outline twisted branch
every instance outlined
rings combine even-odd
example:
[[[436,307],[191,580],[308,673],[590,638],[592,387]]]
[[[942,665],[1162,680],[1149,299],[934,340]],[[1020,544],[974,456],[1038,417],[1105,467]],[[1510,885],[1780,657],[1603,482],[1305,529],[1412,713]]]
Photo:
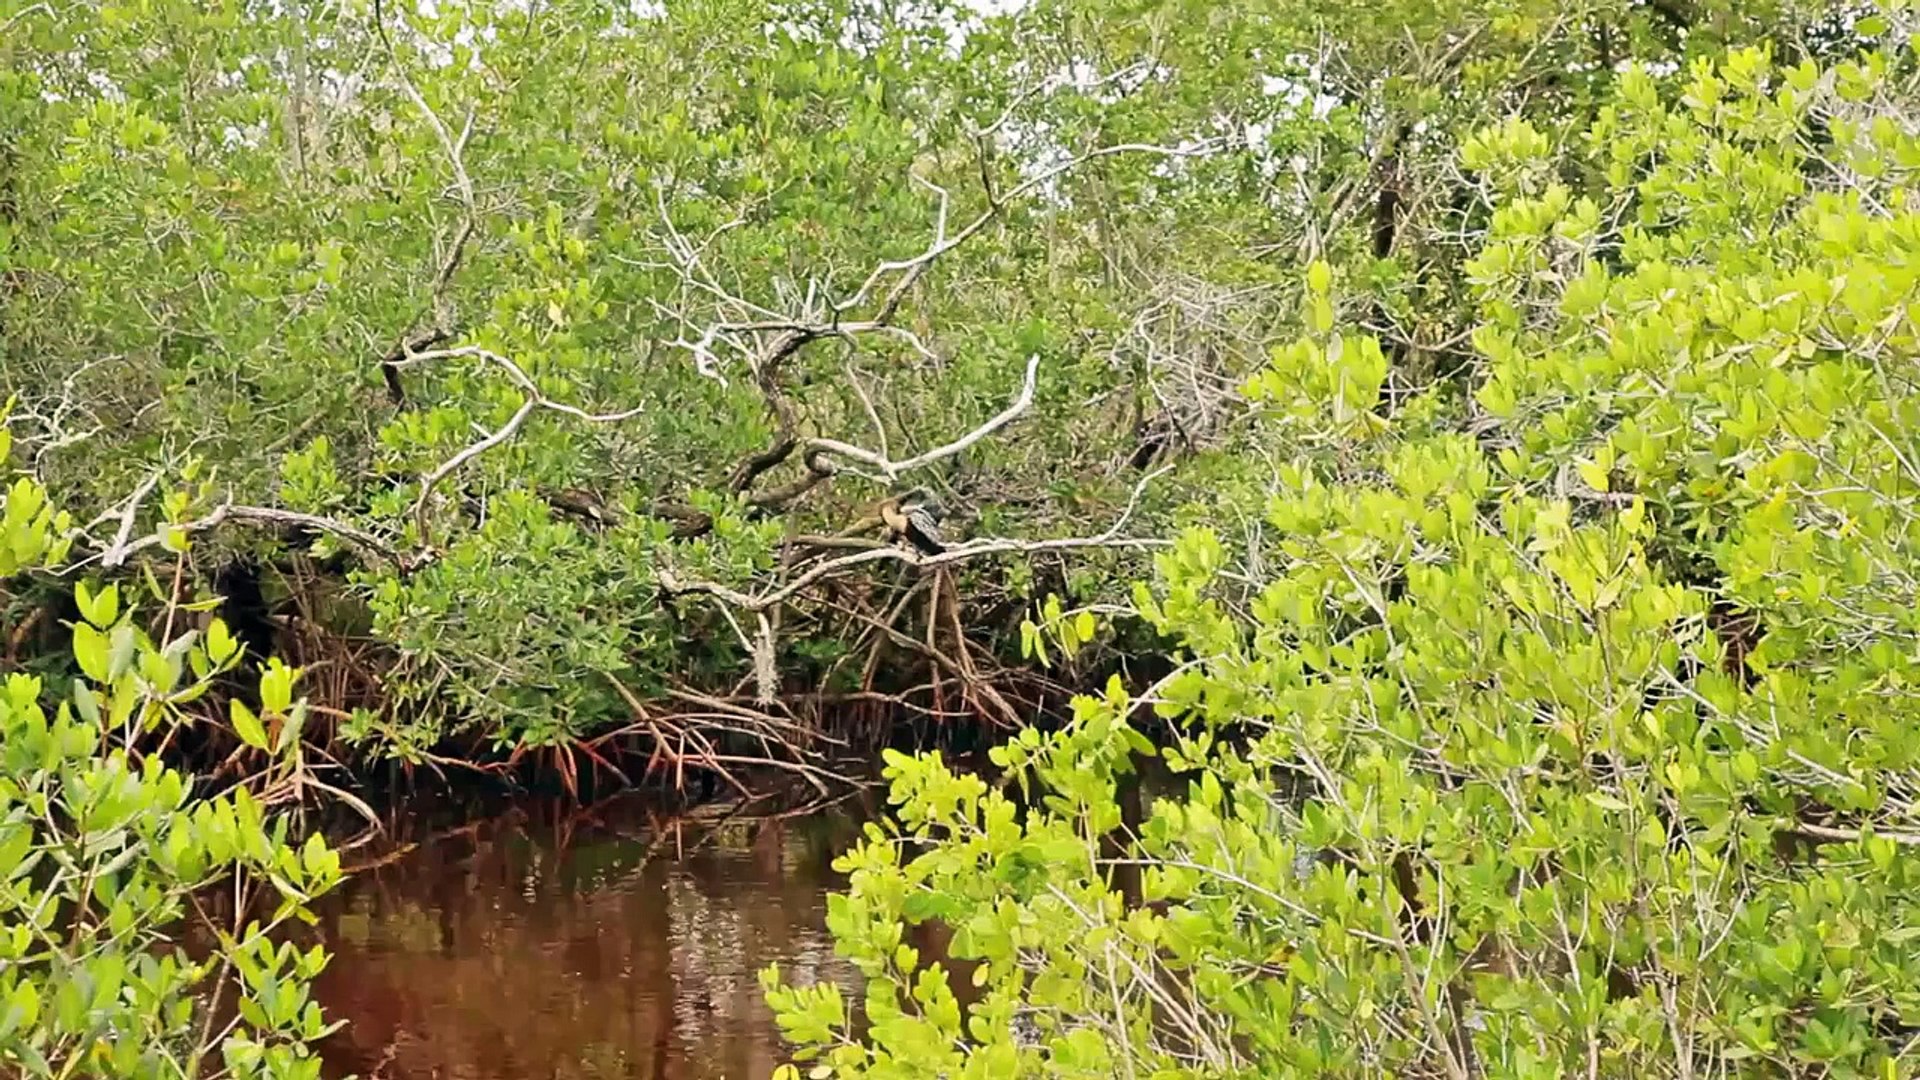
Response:
[[[701,373],[724,382],[713,351],[722,342],[746,356],[758,387],[774,419],[775,433],[769,446],[744,458],[729,474],[729,488],[737,493],[749,492],[760,476],[786,462],[803,445],[813,454],[829,454],[876,469],[886,480],[950,456],[1011,422],[1032,403],[1037,358],[1030,358],[1021,395],[1013,406],[961,440],[896,463],[883,446],[879,453],[830,438],[800,439],[797,419],[779,379],[786,363],[806,345],[824,338],[851,340],[862,334],[884,333],[904,339],[921,355],[934,355],[915,332],[892,325],[908,293],[933,263],[983,231],[1011,205],[1090,161],[1107,156],[1138,153],[1174,157],[1206,156],[1223,144],[1219,139],[1205,139],[1178,146],[1130,143],[1112,145],[1085,152],[1035,174],[1002,194],[986,187],[987,208],[956,232],[948,231],[950,197],[947,190],[914,173],[909,179],[935,192],[938,202],[932,237],[924,249],[910,258],[880,261],[852,294],[816,310],[811,286],[798,316],[780,315],[724,289],[700,261],[705,245],[696,248],[674,230],[663,201],[659,209],[668,234],[666,245],[675,268],[690,289],[714,296],[723,308],[745,317],[709,323],[692,342],[683,335],[672,344],[690,350]],[[847,315],[876,301],[878,305],[866,319],[846,319]],[[816,470],[806,483],[810,487],[833,475]],[[877,420],[864,389],[855,384],[870,416]],[[661,309],[691,328],[693,322],[681,314]]]
[[[464,449],[423,476],[413,509],[422,544],[429,544],[429,531],[426,513],[430,496],[441,481],[471,460],[511,439],[535,410],[546,409],[592,423],[620,422],[640,414],[646,407],[640,406],[614,413],[590,413],[576,406],[552,400],[544,394],[530,376],[511,359],[478,346],[463,346],[458,348],[413,354],[403,363],[408,364],[438,360],[477,357],[503,370],[526,396],[522,404],[503,426]]]
[[[1026,365],[1022,387],[1017,397],[1007,408],[972,431],[951,442],[901,461],[893,461],[884,455],[833,439],[817,438],[808,440],[807,444],[811,451],[836,455],[859,462],[877,470],[888,480],[897,479],[900,474],[921,468],[959,453],[1011,423],[1030,407],[1035,393],[1038,355],[1030,355]]]

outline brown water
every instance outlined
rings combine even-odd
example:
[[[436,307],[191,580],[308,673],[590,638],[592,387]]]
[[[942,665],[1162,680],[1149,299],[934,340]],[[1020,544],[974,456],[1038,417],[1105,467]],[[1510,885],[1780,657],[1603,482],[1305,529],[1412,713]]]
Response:
[[[842,884],[829,862],[853,841],[872,804],[855,800],[785,816],[676,818],[638,801],[605,804],[588,812],[525,804],[473,820],[468,810],[439,815],[465,824],[449,828],[416,814],[402,842],[322,902],[319,929],[335,957],[315,989],[330,1018],[347,1022],[322,1048],[329,1075],[396,1080],[762,1080],[787,1058],[756,976],[771,961],[800,979],[830,979],[855,988],[858,976],[834,954],[824,927],[826,895]]]

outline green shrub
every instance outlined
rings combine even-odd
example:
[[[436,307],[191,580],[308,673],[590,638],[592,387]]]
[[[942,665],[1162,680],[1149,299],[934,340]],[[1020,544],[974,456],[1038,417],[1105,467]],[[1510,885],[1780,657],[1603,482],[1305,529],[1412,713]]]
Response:
[[[329,1030],[308,987],[328,958],[319,946],[302,952],[274,936],[341,877],[338,857],[317,835],[298,846],[288,838],[289,817],[270,814],[244,785],[216,797],[196,793],[196,780],[131,747],[188,721],[185,711],[239,660],[240,647],[217,618],[206,627],[151,638],[116,585],[93,591],[81,585],[75,594],[82,618],[73,625],[73,659],[82,673],[67,693],[56,693],[39,679],[15,673],[0,683],[0,1073],[16,1077],[317,1078],[320,1064],[307,1045]],[[0,581],[62,563],[68,518],[50,509],[37,482],[21,476],[0,497]],[[291,700],[293,674],[276,664],[263,677],[261,690],[276,734],[293,731],[304,706]],[[241,705],[235,725],[245,741],[265,750],[268,736],[260,720]],[[163,605],[159,624],[184,627],[185,619]],[[7,430],[0,426],[0,462],[7,454]],[[190,934],[209,938],[201,948],[187,948]]]
[[[831,931],[868,978],[860,1036],[837,990],[767,983],[784,1029],[819,1076],[1910,1076],[1920,1064],[1920,609],[1916,609],[1920,215],[1915,209],[1914,57],[1904,51],[1820,70],[1738,52],[1668,84],[1630,73],[1582,140],[1564,148],[1519,121],[1483,132],[1463,148],[1491,224],[1469,269],[1480,315],[1469,364],[1386,409],[1379,347],[1338,329],[1330,273],[1309,273],[1305,336],[1247,384],[1271,481],[1222,493],[1206,513],[1257,507],[1266,541],[1230,547],[1213,528],[1189,528],[1136,599],[1141,614],[1182,646],[1182,667],[1136,704],[1117,688],[1079,703],[1073,728],[1045,739],[1030,732],[995,753],[1033,796],[1025,805],[931,756],[890,760],[896,815],[843,858],[852,884],[831,906]],[[1116,795],[1143,743],[1132,719],[1148,703],[1180,732],[1160,753],[1189,783],[1127,836]],[[980,1000],[961,1009],[951,962],[929,963],[903,941],[909,925],[947,924]],[[1131,903],[1112,879],[1137,863],[1144,897]]]
[[[1312,253],[1340,266],[1392,352],[1452,336],[1467,310],[1449,166],[1459,130],[1520,111],[1551,130],[1583,123],[1627,57],[1672,62],[1737,41],[1800,39],[1825,0],[1429,0],[1253,4],[1195,0],[1043,0],[984,15],[971,0],[680,0],[674,3],[206,4],[18,4],[0,32],[0,384],[19,389],[37,472],[63,506],[90,521],[190,450],[219,470],[181,518],[204,521],[223,503],[324,515],[399,554],[391,560],[298,530],[222,528],[199,543],[271,564],[340,553],[364,608],[324,628],[374,632],[391,708],[352,727],[372,747],[414,756],[438,743],[569,744],[632,721],[616,681],[644,695],[669,679],[712,691],[747,674],[749,650],[714,603],[690,600],[667,626],[656,571],[765,593],[832,549],[801,539],[844,531],[896,481],[927,484],[978,519],[954,534],[1048,540],[1097,532],[1120,511],[1139,472],[1220,444],[1244,415],[1231,390],[1297,327],[1282,294]],[[986,660],[1010,655],[1021,616],[1058,578],[1083,601],[1148,571],[1135,550],[1063,565],[1061,552],[992,556],[952,569],[972,647]],[[822,654],[867,638],[898,567],[867,562],[796,594],[778,624],[779,673],[802,677]],[[805,447],[823,439],[905,461],[971,431],[1006,407],[1030,354],[1041,361],[1028,412],[958,454],[896,478],[844,454],[828,480]],[[1224,455],[1159,477],[1128,525],[1144,533],[1164,525],[1166,503],[1245,476],[1257,459]],[[558,518],[561,498],[585,493],[627,517],[625,526]],[[714,517],[704,537],[658,540],[689,505]],[[1440,360],[1416,350],[1399,375],[1423,380]],[[930,617],[909,606],[897,629],[919,641]]]

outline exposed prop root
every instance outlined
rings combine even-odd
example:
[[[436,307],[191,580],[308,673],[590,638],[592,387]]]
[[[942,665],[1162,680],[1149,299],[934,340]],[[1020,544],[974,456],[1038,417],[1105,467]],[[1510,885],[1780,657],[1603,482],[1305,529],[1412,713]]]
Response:
[[[685,791],[688,767],[717,776],[743,797],[752,797],[754,791],[739,777],[743,771],[773,771],[795,775],[824,796],[832,793],[836,784],[842,790],[860,786],[852,775],[838,771],[820,745],[844,748],[846,743],[773,712],[756,693],[754,706],[717,698],[688,689],[674,689],[670,697],[688,707],[668,713],[646,703],[620,682],[609,680],[633,711],[634,721],[581,743],[597,751],[604,748],[647,761],[642,780],[667,771],[676,791]]]

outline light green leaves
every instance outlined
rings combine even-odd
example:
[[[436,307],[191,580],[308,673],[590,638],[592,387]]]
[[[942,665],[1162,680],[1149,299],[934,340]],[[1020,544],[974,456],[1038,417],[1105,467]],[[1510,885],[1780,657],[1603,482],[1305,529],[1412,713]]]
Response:
[[[246,703],[236,697],[229,700],[229,710],[230,720],[234,731],[247,745],[259,750],[268,750],[267,735],[260,719]]]
[[[63,561],[72,544],[70,515],[63,511],[55,511],[46,499],[45,492],[31,477],[21,476],[0,494],[0,578],[8,577],[25,569],[54,566]]]
[[[268,659],[266,669],[261,673],[259,688],[263,710],[273,714],[285,714],[292,705],[292,695],[294,684],[300,673],[298,669],[288,667],[276,657]]]
[[[327,957],[317,946],[303,953],[273,939],[282,921],[310,916],[303,904],[340,881],[339,859],[316,834],[294,849],[242,787],[216,799],[195,797],[190,781],[149,753],[137,767],[127,748],[153,725],[185,723],[181,712],[239,659],[239,647],[221,621],[155,644],[114,582],[98,587],[75,583],[71,657],[83,678],[72,683],[72,701],[49,709],[40,680],[15,673],[0,688],[0,1057],[10,1074],[47,1080],[74,1075],[159,1076],[217,1048],[198,1045],[199,1013],[210,998],[237,1002],[242,1021],[221,1048],[239,1077],[316,1077],[318,1062],[307,1046],[330,1030],[308,989]],[[64,554],[66,518],[48,508],[42,489],[25,477],[7,490],[0,581],[36,563],[52,567]],[[262,884],[277,890],[282,902],[271,921],[250,925],[237,941],[224,926],[201,926],[225,963],[185,963],[174,944],[196,907],[189,900],[211,888],[232,888],[243,900]],[[262,700],[285,712],[299,671],[274,661],[262,678]],[[232,727],[249,746],[269,749],[264,723],[237,698],[230,701]],[[304,701],[292,706],[273,750],[289,753],[306,713]],[[211,986],[214,972],[232,972],[231,985]],[[163,603],[173,602],[148,575],[150,592]],[[177,608],[154,625],[174,626]]]
[[[113,625],[119,610],[119,593],[117,584],[108,584],[97,594],[90,592],[85,582],[77,582],[74,591],[76,604],[84,618],[95,627],[104,630]]]
[[[1397,392],[1372,337],[1336,328],[1343,311],[1315,307],[1336,275],[1310,264],[1300,324],[1241,385],[1258,414],[1243,442],[1260,466],[1208,493],[1134,598],[1140,616],[1175,645],[1173,671],[1136,694],[1169,721],[1158,754],[1174,770],[1137,826],[1125,821],[1128,694],[1080,699],[1065,730],[1020,732],[991,755],[1024,792],[1018,811],[959,790],[937,758],[894,759],[894,817],[844,860],[853,877],[831,925],[890,1021],[914,996],[918,980],[890,960],[905,928],[936,918],[956,928],[952,954],[981,962],[980,1001],[961,1054],[896,1021],[850,1047],[842,1028],[808,1027],[807,1052],[835,1054],[836,1075],[893,1077],[898,1059],[955,1073],[1010,1054],[1023,1075],[1130,1067],[1138,1075],[1672,1075],[1677,1065],[1740,1074],[1906,1075],[1915,1049],[1883,1035],[1913,1015],[1920,874],[1919,785],[1920,520],[1912,514],[1920,404],[1909,381],[1884,378],[1920,358],[1920,335],[1892,313],[1920,309],[1920,243],[1907,193],[1920,162],[1909,138],[1875,121],[1908,111],[1917,87],[1874,56],[1821,73],[1776,71],[1763,53],[1743,52],[1668,76],[1630,72],[1581,137],[1526,117],[1499,122],[1468,141],[1461,158],[1484,185],[1482,241],[1451,282],[1472,294],[1453,373]],[[1192,1028],[1170,1023],[1140,985],[1179,986],[1179,1008],[1220,1032],[1219,1060],[1194,1065]],[[1043,607],[1022,633],[1032,651],[1083,628],[1064,605]],[[1052,1019],[1023,1047],[999,1035],[1023,1006]],[[1830,146],[1803,137],[1811,115],[1846,117]],[[1113,887],[1120,867],[1139,869],[1138,895]],[[782,988],[771,997],[785,1018],[807,1007]],[[1677,1005],[1673,979],[1698,995]]]
[[[109,658],[109,638],[88,623],[76,623],[73,630],[73,648],[75,658],[88,678],[99,684],[107,683],[110,679]]]
[[[1045,666],[1051,664],[1048,649],[1049,639],[1057,645],[1066,659],[1071,660],[1096,639],[1100,628],[1099,618],[1091,610],[1065,611],[1058,595],[1049,594],[1040,607],[1040,621],[1023,620],[1021,627],[1021,647],[1023,657],[1035,659]]]
[[[240,643],[232,636],[223,619],[216,617],[210,620],[207,631],[205,648],[208,659],[215,664],[223,664],[236,657],[240,649]]]

